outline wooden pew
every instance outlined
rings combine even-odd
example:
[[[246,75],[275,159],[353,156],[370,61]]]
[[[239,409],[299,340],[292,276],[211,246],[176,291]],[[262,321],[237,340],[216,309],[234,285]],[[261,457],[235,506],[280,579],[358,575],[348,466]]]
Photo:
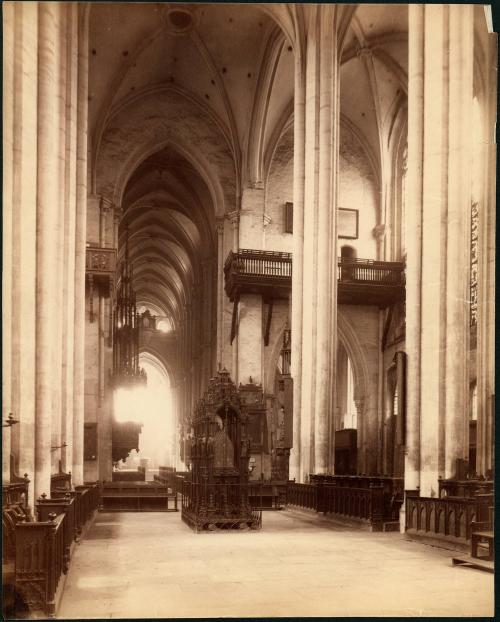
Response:
[[[22,478],[12,474],[10,483],[3,485],[2,490],[2,611],[4,619],[10,618],[20,612],[20,602],[15,590],[15,566],[16,544],[16,524],[30,520],[31,515],[28,503],[28,492],[29,480],[27,474]]]
[[[178,511],[177,494],[169,492],[168,487],[162,484],[157,484],[150,482],[133,483],[131,482],[115,482],[111,483],[105,482],[101,490],[102,511]]]
[[[145,473],[145,469],[142,467],[140,467],[136,470],[123,470],[113,471],[112,476],[112,482],[144,482],[146,474]]]
[[[55,615],[57,605],[62,593],[61,579],[67,571],[65,560],[64,527],[65,513],[60,514],[50,513],[47,521],[39,522],[20,522],[16,524],[15,581],[16,591],[22,595],[31,615],[45,614],[51,617]]]
[[[66,473],[59,469],[59,472],[51,475],[51,481],[50,490],[51,498],[59,494],[65,494],[65,492],[71,491],[72,485],[72,481],[71,472]]]
[[[486,521],[474,521],[471,525],[471,557],[477,559],[484,559],[488,561],[494,561],[494,536],[493,527],[494,523],[493,514],[494,506],[489,506],[489,519]],[[479,549],[486,548],[488,554],[479,556]]]
[[[253,509],[272,510],[282,510],[286,503],[286,489],[288,482],[276,480],[257,480],[255,481],[249,481],[249,500],[250,504]]]
[[[63,489],[58,486],[54,488],[54,498],[47,498],[45,494],[38,499],[35,508],[36,521],[32,520],[27,503],[29,481],[26,476],[21,482],[15,481],[14,486],[4,485],[3,502],[12,502],[3,506],[3,612],[6,619],[22,616],[54,616],[63,588],[63,578],[68,570],[75,539],[80,534],[98,508],[100,496],[99,484],[92,483],[79,486],[73,491]],[[69,481],[65,478],[57,481]]]
[[[188,471],[178,471],[173,467],[168,467],[160,466],[158,475],[154,475],[154,481],[160,484],[166,485],[170,489],[173,494],[182,494],[182,483],[185,478],[189,479],[192,474]]]
[[[76,507],[75,497],[68,492],[64,498],[58,499],[47,499],[45,495],[38,499],[36,506],[36,514],[38,522],[44,522],[49,521],[51,515],[65,514],[65,517],[63,529],[64,533],[64,551],[63,556],[64,572],[68,571],[73,546],[78,534],[77,533],[75,522],[75,505]]]

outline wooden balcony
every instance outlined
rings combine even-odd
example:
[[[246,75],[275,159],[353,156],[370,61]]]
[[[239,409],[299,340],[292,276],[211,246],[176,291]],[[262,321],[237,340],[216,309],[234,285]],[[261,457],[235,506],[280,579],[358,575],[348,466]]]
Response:
[[[94,321],[93,302],[94,285],[97,283],[99,288],[103,284],[103,290],[111,299],[113,290],[116,270],[116,249],[112,248],[96,247],[87,246],[86,251],[86,278],[89,285],[89,319],[91,323]]]
[[[232,302],[242,293],[250,293],[261,294],[266,298],[288,298],[291,288],[292,264],[292,257],[290,253],[241,249],[237,253],[231,252],[227,257],[224,268],[225,278],[225,291]]]
[[[86,251],[86,271],[87,275],[91,275],[95,278],[101,277],[107,280],[115,277],[116,265],[116,249],[112,248],[94,247],[87,246]]]
[[[227,258],[224,269],[225,275],[225,290],[231,301],[235,301],[241,293],[261,293],[265,300],[288,297],[291,290],[292,272],[292,255],[288,253],[242,249],[236,253],[232,251]],[[405,298],[405,287],[404,264],[399,262],[385,262],[366,259],[355,259],[339,258],[337,268],[338,290],[338,304],[374,305],[383,308]]]
[[[337,270],[338,288],[338,304],[375,305],[384,308],[405,298],[405,287],[404,264],[399,262],[385,262],[366,259],[355,259],[339,258]]]

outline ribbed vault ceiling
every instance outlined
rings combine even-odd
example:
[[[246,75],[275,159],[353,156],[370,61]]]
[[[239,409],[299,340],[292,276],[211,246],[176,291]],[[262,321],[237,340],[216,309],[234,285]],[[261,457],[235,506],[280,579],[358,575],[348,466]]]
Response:
[[[122,253],[127,230],[139,302],[161,310],[177,325],[192,294],[200,282],[203,263],[216,256],[215,217],[238,208],[242,188],[249,181],[265,181],[281,135],[290,128],[293,111],[294,73],[294,47],[278,25],[280,11],[288,34],[292,12],[287,5],[225,4],[118,3],[92,3],[90,17],[89,118],[93,190],[121,203],[120,248]],[[407,5],[358,5],[346,37],[342,58],[340,97],[342,118],[356,134],[380,176],[383,168],[384,151],[398,107],[404,106],[407,75]]]

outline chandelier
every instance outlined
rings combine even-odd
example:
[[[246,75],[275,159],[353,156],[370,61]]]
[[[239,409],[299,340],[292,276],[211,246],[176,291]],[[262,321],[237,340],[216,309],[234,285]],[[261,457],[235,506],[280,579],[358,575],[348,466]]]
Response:
[[[132,286],[133,276],[133,267],[129,259],[129,236],[127,228],[125,257],[120,267],[118,283],[115,300],[113,323],[113,365],[112,382],[113,388],[130,388],[148,383],[145,371],[139,366],[139,318],[136,305],[136,296]]]

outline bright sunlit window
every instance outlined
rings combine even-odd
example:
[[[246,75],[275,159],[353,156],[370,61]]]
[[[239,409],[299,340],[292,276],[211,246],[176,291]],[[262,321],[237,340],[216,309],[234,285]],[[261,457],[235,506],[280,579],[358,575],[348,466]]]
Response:
[[[172,326],[170,321],[167,318],[160,320],[157,325],[158,330],[162,332],[167,333],[171,331],[172,330]]]
[[[144,368],[147,374],[147,387],[141,397],[143,405],[144,416],[142,420],[144,425],[139,440],[139,446],[141,457],[150,459],[150,466],[154,468],[158,464],[170,466],[174,465],[176,449],[176,429],[172,404],[170,382],[167,372],[161,363],[155,358],[148,354],[142,354],[140,358],[140,366]]]
[[[177,452],[174,414],[173,412],[169,377],[164,367],[157,358],[148,353],[142,353],[139,359],[139,364],[145,371],[147,375],[147,385],[132,389],[118,389],[114,395],[114,411],[115,419],[119,422],[133,421],[142,423],[143,427],[139,439],[139,458],[149,458],[149,468],[156,468],[160,465],[174,465]]]
[[[143,393],[147,390],[143,387],[138,388],[120,388],[114,391],[114,415],[117,422],[139,422],[143,421]]]

